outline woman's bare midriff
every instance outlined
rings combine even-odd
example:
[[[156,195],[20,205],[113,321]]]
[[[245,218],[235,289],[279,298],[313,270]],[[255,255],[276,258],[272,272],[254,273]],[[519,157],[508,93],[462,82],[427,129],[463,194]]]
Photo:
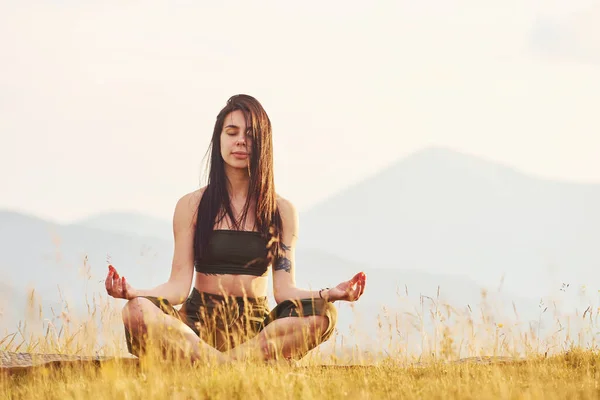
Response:
[[[210,275],[197,273],[194,282],[194,286],[198,291],[226,296],[234,296],[241,297],[245,296],[250,298],[263,297],[267,296],[268,276],[261,277],[246,275]]]

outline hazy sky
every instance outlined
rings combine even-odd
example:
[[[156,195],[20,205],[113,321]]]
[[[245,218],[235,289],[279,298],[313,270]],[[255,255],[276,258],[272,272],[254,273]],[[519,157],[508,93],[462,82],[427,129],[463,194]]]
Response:
[[[441,145],[506,163],[537,176],[600,183],[600,24],[600,1],[571,0],[443,1],[392,1],[218,2],[80,1],[45,2],[0,0],[0,206],[64,222],[105,210],[134,210],[163,218],[171,218],[176,199],[199,186],[200,173],[216,114],[231,94],[248,93],[262,101],[274,125],[277,191],[303,210],[348,185],[369,176],[406,155],[429,145]]]

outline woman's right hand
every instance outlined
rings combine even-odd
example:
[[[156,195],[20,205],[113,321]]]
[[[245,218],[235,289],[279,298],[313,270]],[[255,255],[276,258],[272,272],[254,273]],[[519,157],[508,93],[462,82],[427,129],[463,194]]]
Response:
[[[128,300],[138,297],[137,291],[130,285],[127,282],[124,276],[121,278],[115,268],[111,265],[108,266],[109,271],[105,282],[105,286],[108,294],[115,298],[120,298]]]

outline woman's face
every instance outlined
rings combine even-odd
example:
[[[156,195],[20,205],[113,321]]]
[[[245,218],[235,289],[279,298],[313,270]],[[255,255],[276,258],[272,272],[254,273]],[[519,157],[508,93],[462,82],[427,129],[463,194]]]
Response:
[[[247,129],[244,114],[239,110],[235,110],[226,116],[220,137],[221,145],[221,154],[225,163],[231,167],[247,169],[251,154],[251,137],[247,135]]]

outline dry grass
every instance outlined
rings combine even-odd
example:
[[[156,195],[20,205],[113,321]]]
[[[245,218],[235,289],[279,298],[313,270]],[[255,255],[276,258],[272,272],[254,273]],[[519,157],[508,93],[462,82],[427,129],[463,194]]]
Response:
[[[23,376],[1,378],[0,391],[1,398],[25,398],[29,399],[54,398],[66,399],[73,398],[115,399],[128,398],[161,399],[213,398],[236,399],[334,398],[349,397],[364,399],[397,398],[591,398],[597,399],[600,394],[599,354],[588,351],[579,351],[544,359],[534,359],[519,363],[483,365],[473,364],[434,364],[423,367],[402,367],[390,361],[367,367],[292,367],[284,365],[265,366],[248,364],[208,368],[204,367],[193,368],[155,363],[134,368],[117,364],[108,364],[101,368],[66,368],[55,370],[40,369]]]
[[[328,398],[351,397],[360,399],[401,398],[561,398],[600,398],[600,356],[595,345],[595,338],[598,333],[597,314],[588,312],[578,318],[586,322],[576,333],[560,328],[542,340],[536,327],[523,331],[510,327],[482,312],[477,319],[470,310],[463,314],[443,305],[435,299],[421,300],[421,307],[412,313],[394,314],[384,308],[379,318],[379,354],[363,351],[346,338],[346,348],[339,348],[340,338],[332,338],[336,352],[316,350],[295,366],[281,362],[268,365],[252,363],[208,367],[204,364],[194,367],[178,362],[164,363],[153,357],[138,365],[123,362],[118,358],[101,366],[66,366],[58,369],[36,368],[24,374],[0,374],[0,398],[120,399],[209,398],[242,399]],[[45,320],[32,294],[30,305],[29,325],[24,322],[15,333],[0,339],[0,350],[10,351],[90,355],[95,354],[123,356],[127,354],[120,324],[117,303],[94,297],[88,309],[88,317],[78,322],[68,312],[68,308]],[[484,355],[503,357],[501,362],[457,362],[468,358]],[[556,326],[566,326],[565,322],[555,315]]]

